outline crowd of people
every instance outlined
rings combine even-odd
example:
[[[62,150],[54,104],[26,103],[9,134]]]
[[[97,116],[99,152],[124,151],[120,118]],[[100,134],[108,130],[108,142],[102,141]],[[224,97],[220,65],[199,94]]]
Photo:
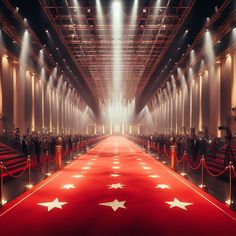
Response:
[[[175,143],[176,147],[177,156],[181,157],[182,156],[184,151],[186,151],[189,157],[190,155],[194,160],[203,155],[205,156],[209,156],[214,157],[217,151],[225,144],[225,140],[220,138],[214,137],[210,137],[207,135],[198,135],[198,137],[195,133],[195,130],[191,130],[190,134],[175,135],[175,134],[162,135],[156,134],[148,136],[140,136],[140,137],[143,141],[144,147],[147,148],[151,143],[155,145],[159,145],[160,150],[163,150],[164,145],[168,152],[169,150],[171,145]]]
[[[13,132],[11,132],[4,130],[2,135],[1,137],[1,141],[11,146],[18,151],[24,153],[25,156],[29,156],[28,155],[36,157],[37,162],[39,165],[40,161],[40,157],[43,155],[49,155],[53,156],[55,155],[57,135],[55,135],[48,133],[44,134],[40,134],[36,132],[30,132],[28,128],[27,131],[24,135],[20,135],[20,131],[17,127]],[[62,139],[62,145],[63,153],[65,153],[66,148],[70,152],[75,151],[74,149],[76,148],[78,143],[81,142],[85,141],[89,139],[90,138],[85,136],[79,135],[59,135]]]

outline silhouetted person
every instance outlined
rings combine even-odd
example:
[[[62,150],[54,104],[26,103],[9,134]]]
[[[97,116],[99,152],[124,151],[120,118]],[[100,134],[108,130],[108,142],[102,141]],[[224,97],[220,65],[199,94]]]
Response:
[[[34,143],[35,152],[38,165],[39,163],[40,165],[40,159],[41,147],[41,143],[38,137],[36,137]]]
[[[25,135],[24,137],[23,135],[22,146],[22,151],[27,157],[28,155],[28,142]]]

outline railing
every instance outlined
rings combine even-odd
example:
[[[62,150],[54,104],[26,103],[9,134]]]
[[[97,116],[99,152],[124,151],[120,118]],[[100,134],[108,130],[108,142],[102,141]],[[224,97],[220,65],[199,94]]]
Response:
[[[205,182],[205,176],[206,172],[209,176],[216,177],[224,176],[228,175],[229,183],[229,192],[228,190],[229,195],[228,199],[225,201],[230,207],[235,208],[235,205],[233,197],[233,183],[232,179],[236,177],[236,173],[235,168],[232,162],[230,161],[224,169],[218,173],[213,173],[209,168],[205,160],[205,156],[203,154],[200,159],[199,162],[195,165],[194,166],[187,154],[187,152],[185,149],[182,155],[177,155],[176,149],[177,149],[176,145],[172,145],[167,147],[164,143],[160,145],[159,143],[151,142],[150,140],[143,138],[133,136],[129,136],[130,139],[135,142],[148,152],[153,151],[160,155],[164,155],[169,158],[171,163],[170,165],[173,170],[176,170],[176,164],[182,164],[182,170],[181,175],[185,177],[186,175],[186,168],[189,168],[194,171],[201,171],[201,184],[198,186],[204,190],[208,189]]]
[[[17,174],[12,174],[11,172],[5,164],[4,162],[0,162],[0,207],[2,207],[6,202],[4,198],[3,200],[3,193],[4,177],[10,177],[15,179],[17,178],[21,178],[26,172],[28,169],[27,184],[25,188],[25,189],[29,189],[33,187],[31,180],[32,160],[30,154],[27,159],[26,163],[23,169]],[[76,143],[73,143],[71,148],[69,148],[67,144],[64,150],[61,154],[61,159],[66,159],[70,161],[77,158],[77,156],[79,156],[81,152],[87,152],[87,150],[95,145],[100,141],[106,137],[107,136],[96,136],[92,137],[85,137],[87,138]],[[51,170],[50,166],[56,162],[56,158],[55,155],[50,155],[48,151],[46,151],[46,152],[42,159],[42,164],[46,165],[46,171],[45,178],[51,175]]]

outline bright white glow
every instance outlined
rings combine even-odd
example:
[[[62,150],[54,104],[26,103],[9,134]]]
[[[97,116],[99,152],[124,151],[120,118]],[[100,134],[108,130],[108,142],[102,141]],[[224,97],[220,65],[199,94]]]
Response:
[[[113,89],[112,93],[114,98],[114,95],[116,100],[120,94],[121,90],[122,70],[121,64],[122,62],[122,43],[121,39],[122,31],[122,13],[121,2],[116,0],[116,1],[112,3],[112,25],[113,45]]]
[[[194,65],[193,64],[196,60],[196,58],[195,51],[193,50],[191,50],[190,55],[190,65]]]
[[[210,32],[208,31],[210,30],[206,31],[204,39],[204,48],[207,59],[209,63],[213,63],[215,59],[215,55],[213,45],[212,37]]]
[[[20,58],[20,63],[21,65],[25,65],[26,63],[28,53],[29,47],[29,35],[28,30],[25,30],[22,41],[21,49]]]
[[[135,28],[136,26],[137,17],[138,11],[138,0],[134,0],[133,7],[132,6],[131,21],[131,26]]]
[[[2,30],[0,28],[0,49],[4,49],[5,47],[5,46],[2,34]]]
[[[236,43],[236,28],[233,28],[232,33],[231,39],[233,43]]]
[[[2,199],[2,205],[6,204],[8,202],[4,199]]]

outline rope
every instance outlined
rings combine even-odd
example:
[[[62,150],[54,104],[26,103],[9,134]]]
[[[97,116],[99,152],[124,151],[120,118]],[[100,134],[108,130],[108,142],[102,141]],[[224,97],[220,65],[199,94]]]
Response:
[[[188,159],[186,154],[186,161],[188,165],[191,169],[196,170],[200,168],[202,163],[202,161],[200,161],[198,165],[195,167],[191,165],[189,160]]]
[[[234,176],[236,176],[236,172],[234,166],[232,164],[232,172]]]
[[[216,177],[218,177],[222,175],[228,170],[229,166],[226,166],[224,170],[217,174],[212,173],[207,166],[206,162],[204,160],[204,165],[208,174],[211,176]]]
[[[22,176],[26,171],[28,167],[28,162],[27,160],[26,165],[23,170],[19,175],[14,175],[10,173],[7,169],[8,168],[4,166],[4,169],[9,176],[13,178],[18,178]]]
[[[179,161],[177,153],[176,155],[176,159],[177,163],[182,163],[184,159],[185,157],[186,159],[186,152],[184,152],[182,157]]]

